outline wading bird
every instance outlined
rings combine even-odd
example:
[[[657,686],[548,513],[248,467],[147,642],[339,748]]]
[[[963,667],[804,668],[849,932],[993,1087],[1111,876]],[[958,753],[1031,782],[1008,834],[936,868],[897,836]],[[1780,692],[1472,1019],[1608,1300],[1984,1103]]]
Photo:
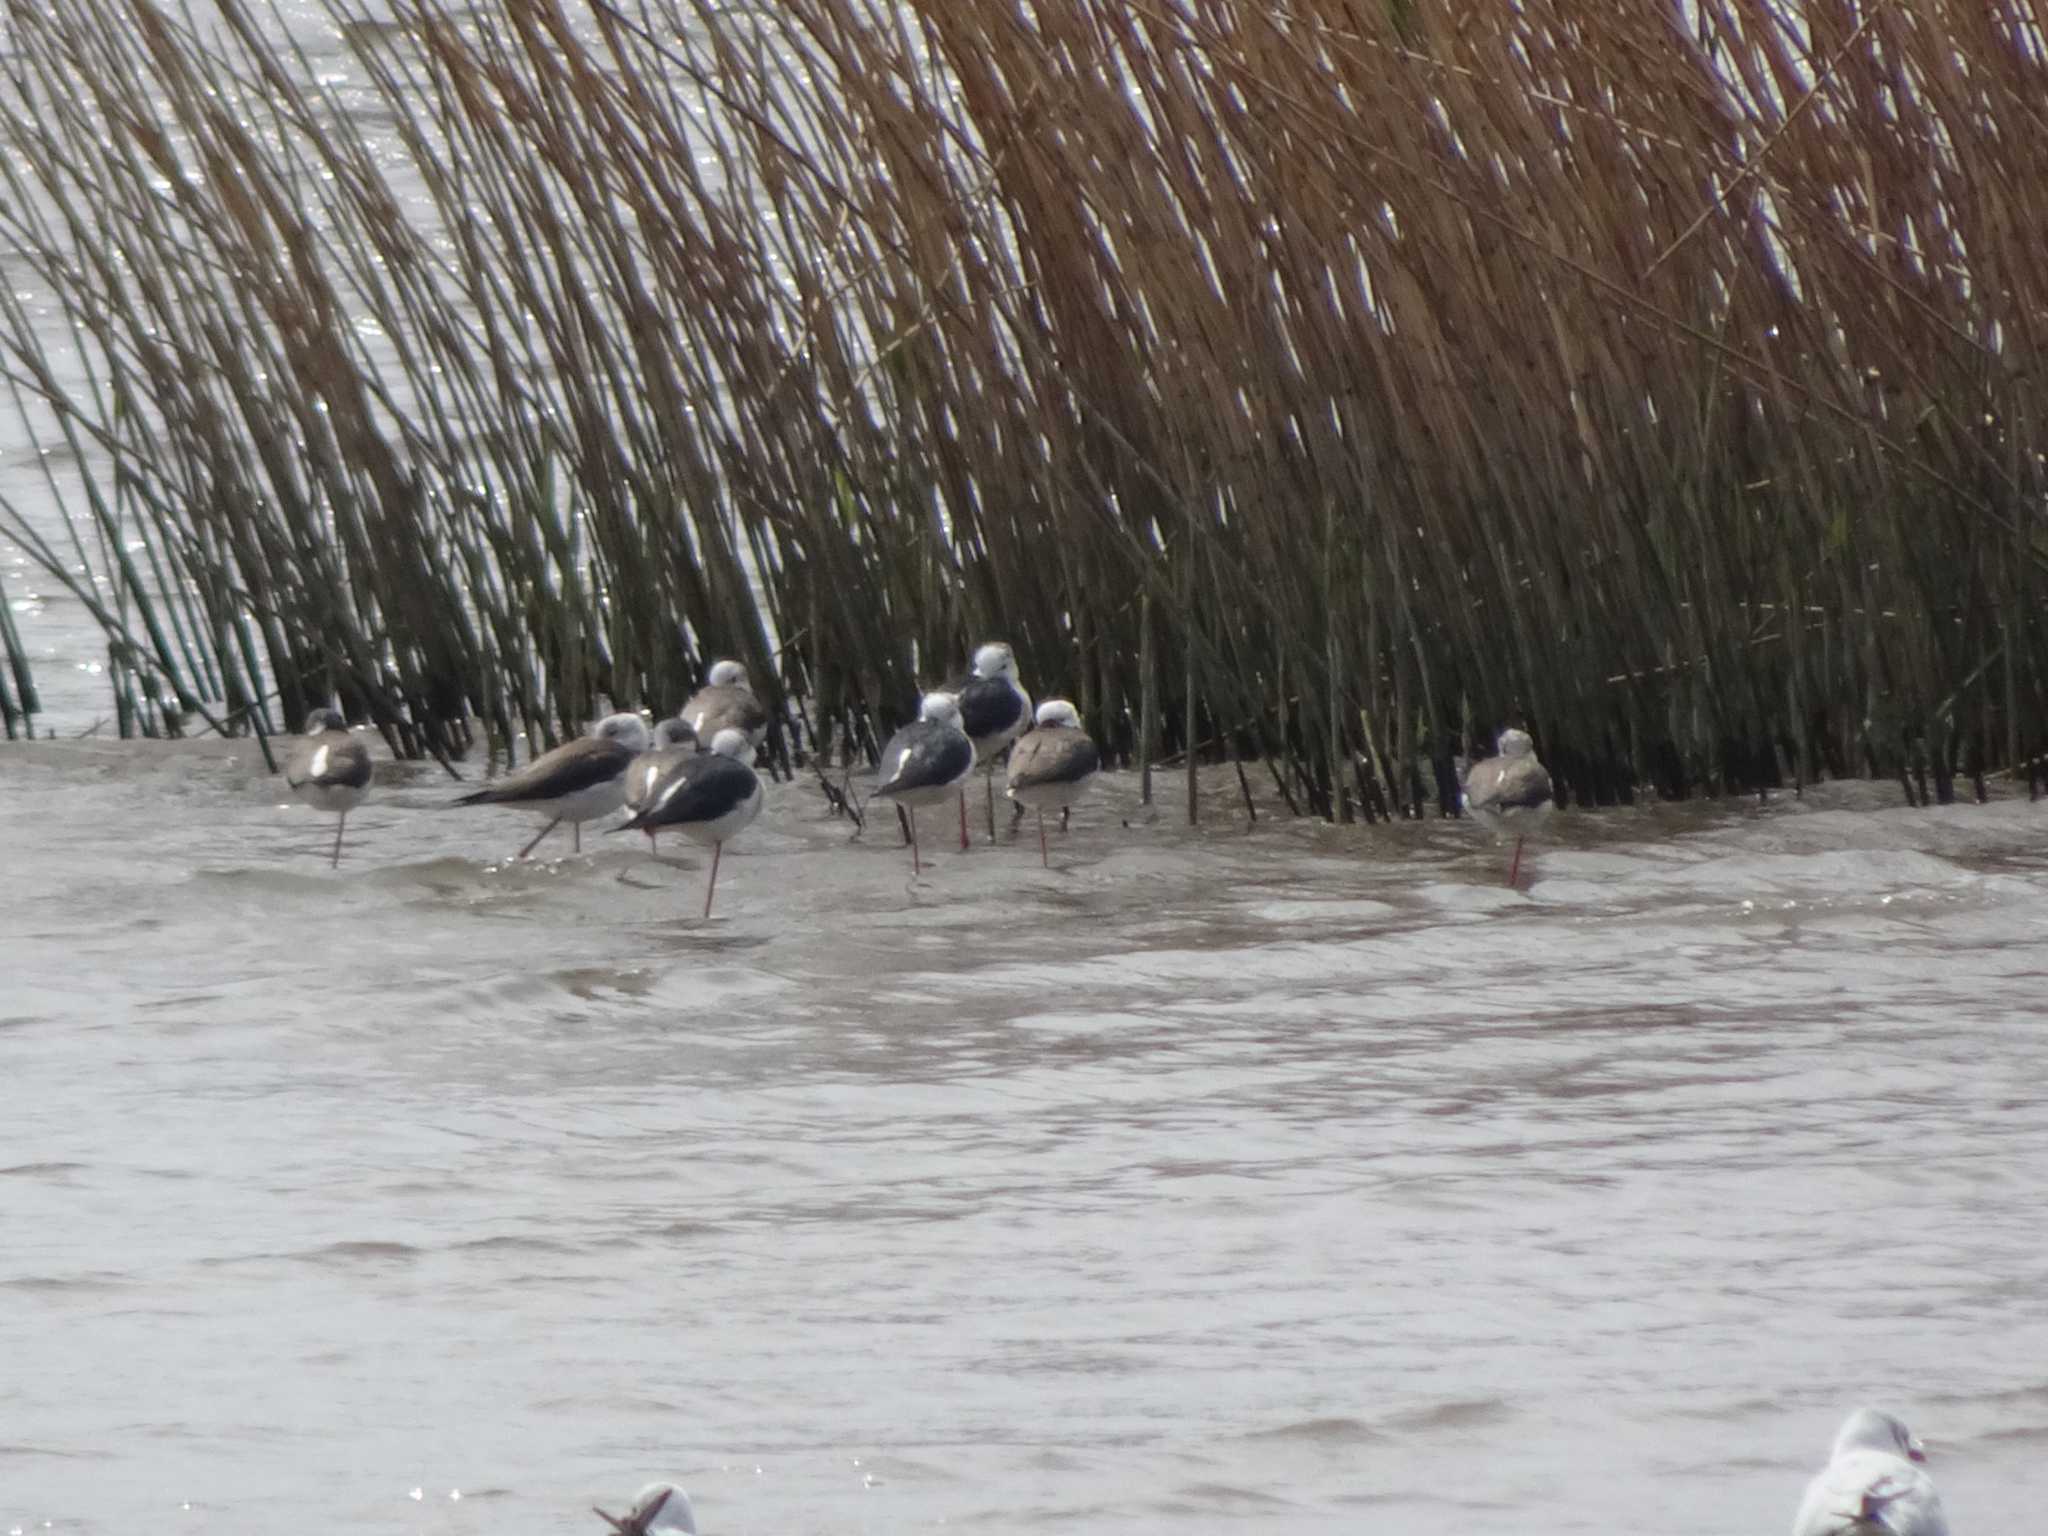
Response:
[[[745,736],[750,747],[757,749],[765,738],[770,717],[755,694],[743,665],[737,661],[728,659],[715,662],[708,671],[706,685],[689,698],[679,715],[690,726],[700,742],[711,742],[722,729],[737,729]]]
[[[762,783],[746,760],[754,751],[742,730],[727,727],[714,735],[709,752],[680,757],[651,787],[635,817],[612,831],[643,830],[650,835],[665,826],[714,849],[703,914],[710,916],[723,843],[754,821],[762,805]]]
[[[317,708],[308,715],[304,735],[291,754],[285,770],[286,783],[296,797],[322,811],[339,814],[330,867],[338,867],[346,815],[364,799],[372,779],[372,763],[367,749],[349,733],[345,719],[336,709]]]
[[[1498,755],[1471,763],[1464,782],[1464,805],[1467,812],[1498,835],[1513,829],[1516,839],[1508,880],[1510,888],[1516,885],[1526,832],[1546,818],[1554,807],[1550,775],[1534,754],[1533,741],[1528,732],[1511,728],[1499,733]]]
[[[687,721],[678,716],[660,721],[653,727],[653,747],[634,758],[627,772],[624,808],[630,813],[637,814],[645,803],[649,792],[666,771],[682,759],[698,754],[701,748],[697,735]],[[650,827],[647,833],[651,848],[656,846],[656,831]]]
[[[574,829],[575,849],[580,852],[580,823],[610,814],[625,803],[627,771],[636,756],[650,749],[653,741],[646,723],[638,714],[627,712],[604,717],[588,735],[562,744],[491,785],[457,800],[456,805],[488,804],[515,807],[548,817],[544,827],[516,856],[523,860],[561,821],[568,820]]]
[[[1069,807],[1083,794],[1101,766],[1097,746],[1083,730],[1077,710],[1066,700],[1050,699],[1037,706],[1035,727],[1019,738],[1012,749],[1008,766],[1006,795],[1014,802],[1037,812],[1043,866],[1049,866],[1045,827],[1046,810],[1060,809],[1063,824]]]
[[[1809,1483],[1793,1527],[1793,1536],[1947,1536],[1948,1528],[1934,1484],[1919,1464],[1925,1460],[1924,1447],[1899,1419],[1868,1407],[1852,1412],[1836,1436],[1828,1464]]]
[[[593,1509],[618,1536],[698,1536],[693,1511],[686,1493],[679,1485],[669,1482],[657,1482],[644,1486],[625,1518],[614,1517],[602,1509]]]
[[[976,763],[984,767],[987,796],[988,835],[991,843],[995,842],[993,779],[995,760],[1032,722],[1032,700],[1017,680],[1015,655],[1008,643],[990,642],[977,649],[973,659],[973,674],[957,692],[961,728],[973,746]],[[960,832],[962,849],[969,847],[964,790],[960,790]]]
[[[882,751],[880,767],[881,781],[874,793],[907,810],[914,875],[922,873],[915,818],[915,809],[943,804],[971,774],[976,759],[973,744],[961,728],[959,707],[954,695],[937,691],[923,697],[920,718],[894,733]]]

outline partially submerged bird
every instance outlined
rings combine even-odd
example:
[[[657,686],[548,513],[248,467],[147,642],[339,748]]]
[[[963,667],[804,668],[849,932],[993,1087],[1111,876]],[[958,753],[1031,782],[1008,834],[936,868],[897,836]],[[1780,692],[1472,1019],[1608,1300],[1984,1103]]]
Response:
[[[680,715],[659,721],[653,729],[653,745],[633,759],[627,773],[624,807],[628,812],[638,814],[653,786],[675,763],[700,753],[701,745],[693,728]],[[652,847],[655,843],[656,829],[650,828],[646,832]]]
[[[1064,813],[1085,790],[1101,766],[1097,746],[1082,728],[1078,712],[1068,700],[1050,699],[1037,706],[1035,727],[1017,740],[1009,758],[1006,793],[1011,800],[1037,812],[1043,865],[1049,866],[1045,829],[1045,811],[1054,808]]]
[[[762,787],[758,776],[746,760],[753,750],[744,733],[728,726],[713,737],[710,751],[679,758],[647,791],[637,815],[613,831],[643,830],[651,837],[658,828],[671,827],[698,842],[714,847],[703,916],[709,918],[723,843],[754,821],[762,805]]]
[[[1526,830],[1546,818],[1554,807],[1551,777],[1534,753],[1533,740],[1527,732],[1512,728],[1500,732],[1497,755],[1470,764],[1464,782],[1464,805],[1467,812],[1497,834],[1513,829],[1517,839],[1507,881],[1511,887],[1516,884]]]
[[[627,773],[636,756],[650,749],[653,740],[645,721],[637,713],[623,712],[604,717],[588,735],[566,742],[483,789],[457,799],[456,805],[490,804],[511,806],[531,811],[549,818],[541,830],[516,856],[524,860],[544,837],[565,819],[574,827],[576,851],[580,852],[580,823],[609,814],[624,805]]]
[[[693,730],[699,742],[711,742],[722,729],[741,730],[750,747],[758,748],[766,735],[769,715],[753,691],[745,667],[737,661],[728,659],[716,662],[708,671],[706,685],[689,698],[679,715]]]
[[[995,840],[993,777],[996,759],[1032,722],[1032,699],[1017,681],[1015,656],[1009,644],[990,641],[977,649],[973,659],[973,674],[957,692],[961,728],[973,746],[976,762],[984,767],[987,790],[988,834],[992,844]],[[960,793],[962,850],[968,846],[964,789]]]
[[[313,710],[307,719],[303,736],[290,755],[285,770],[286,783],[296,797],[322,811],[339,814],[330,867],[338,867],[346,815],[364,799],[372,779],[372,763],[366,747],[349,733],[345,718],[336,710],[322,707]]]
[[[954,695],[937,691],[923,696],[920,718],[894,733],[883,749],[880,765],[881,781],[874,793],[907,810],[914,875],[922,872],[916,831],[915,810],[945,803],[972,772],[975,761],[974,745],[960,727],[960,711]]]
[[[1947,1536],[1948,1527],[1933,1482],[1919,1464],[1925,1460],[1925,1448],[1898,1418],[1874,1409],[1861,1407],[1850,1415],[1836,1436],[1828,1463],[1809,1483],[1793,1526],[1793,1536]]]
[[[618,1536],[658,1536],[662,1533],[680,1533],[684,1536],[696,1536],[697,1529],[692,1508],[686,1493],[679,1485],[671,1482],[655,1482],[642,1487],[626,1517],[616,1517],[601,1509],[593,1509]]]

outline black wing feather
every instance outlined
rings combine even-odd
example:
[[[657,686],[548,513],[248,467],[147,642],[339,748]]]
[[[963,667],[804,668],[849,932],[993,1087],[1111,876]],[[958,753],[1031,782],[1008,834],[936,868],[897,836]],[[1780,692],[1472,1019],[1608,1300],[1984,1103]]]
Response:
[[[980,739],[999,734],[1017,723],[1025,707],[1023,700],[1006,678],[989,679],[975,678],[958,692],[962,729],[969,738]]]
[[[884,765],[901,757],[900,767],[875,792],[886,795],[904,789],[947,783],[964,775],[972,767],[974,754],[971,742],[959,731],[936,722],[918,721],[908,724],[891,736],[881,756]]]
[[[738,761],[716,754],[705,754],[679,761],[651,790],[640,812],[617,830],[639,830],[714,821],[734,810],[751,796],[758,784],[754,771]]]

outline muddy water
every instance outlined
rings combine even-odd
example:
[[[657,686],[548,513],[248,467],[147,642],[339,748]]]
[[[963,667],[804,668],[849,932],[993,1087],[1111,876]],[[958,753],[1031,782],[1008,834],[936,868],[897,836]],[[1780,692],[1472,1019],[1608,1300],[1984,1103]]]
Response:
[[[243,748],[76,742],[0,749],[0,1532],[573,1532],[655,1474],[687,1481],[710,1532],[1633,1532],[1778,1532],[1842,1412],[1859,1400],[1894,1406],[1927,1436],[1957,1532],[2038,1530],[2048,1441],[2047,810],[2020,803],[1911,812],[1880,788],[1773,804],[1561,818],[1526,895],[1499,889],[1500,856],[1468,826],[1334,831],[1272,821],[1247,836],[1225,798],[1199,833],[1137,817],[1125,784],[1085,811],[1047,874],[1026,845],[936,854],[922,883],[890,836],[853,840],[808,788],[787,788],[724,863],[718,919],[695,922],[703,877],[595,838],[584,856],[506,866],[531,826],[503,811],[445,811],[446,784],[394,772],[329,873],[326,819],[288,807]],[[60,734],[110,713],[90,616],[1,541],[0,566]],[[316,7],[288,0],[278,14],[346,96],[346,53]],[[35,516],[44,460],[0,421],[0,487]]]
[[[1906,812],[1883,790],[1828,790],[1806,802],[1560,817],[1526,895],[1499,888],[1500,855],[1469,826],[1344,831],[1216,818],[1198,832],[1140,818],[1121,782],[1081,815],[1045,873],[1029,843],[935,853],[918,884],[893,836],[853,840],[810,787],[786,786],[723,863],[718,917],[698,923],[703,860],[668,869],[618,839],[507,867],[530,823],[499,809],[445,810],[446,781],[394,772],[329,873],[326,818],[285,806],[244,748],[80,743],[0,749],[0,1080],[0,1530],[239,1532],[310,1518],[331,1532],[574,1531],[654,1474],[685,1480],[710,1531],[1778,1531],[1848,1405],[1893,1405],[1926,1434],[1957,1531],[2031,1530],[2048,1483],[2048,1031],[2042,1030],[2048,823],[2025,802]]]

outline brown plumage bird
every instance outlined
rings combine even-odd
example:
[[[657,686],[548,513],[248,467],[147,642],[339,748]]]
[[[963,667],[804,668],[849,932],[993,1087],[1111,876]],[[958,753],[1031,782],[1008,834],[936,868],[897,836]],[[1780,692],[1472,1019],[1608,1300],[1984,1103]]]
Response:
[[[1548,817],[1554,806],[1552,782],[1547,770],[1535,755],[1531,735],[1513,727],[1499,734],[1498,755],[1472,763],[1465,776],[1464,803],[1467,812],[1499,836],[1512,828],[1517,838],[1508,878],[1510,888],[1516,885],[1522,851],[1528,830]]]
[[[344,716],[331,708],[314,709],[306,722],[305,733],[288,760],[285,772],[287,785],[297,797],[320,810],[339,814],[330,867],[338,867],[347,813],[363,801],[372,781],[372,763],[366,747],[349,733]]]
[[[494,804],[523,808],[549,818],[540,831],[516,856],[522,859],[563,819],[572,822],[576,847],[580,853],[580,823],[610,814],[624,805],[627,789],[627,773],[635,757],[651,748],[652,738],[645,721],[637,714],[623,711],[601,720],[590,734],[559,745],[487,787],[456,800],[457,805]]]
[[[1049,699],[1037,706],[1035,727],[1017,739],[1010,751],[1006,793],[1012,801],[1037,812],[1043,865],[1049,867],[1044,813],[1051,808],[1061,810],[1063,823],[1068,809],[1084,792],[1100,768],[1100,754],[1095,744],[1082,728],[1078,712],[1067,700]]]
[[[653,729],[654,745],[635,757],[628,769],[624,807],[630,816],[636,816],[647,803],[655,787],[675,764],[702,753],[702,745],[689,723],[679,716],[659,721]],[[656,845],[656,828],[646,827],[651,848]]]
[[[690,726],[700,743],[709,743],[724,729],[739,729],[752,748],[758,748],[766,736],[769,714],[753,691],[745,668],[737,660],[720,660],[709,669],[706,685],[690,697],[680,712],[680,718]]]

